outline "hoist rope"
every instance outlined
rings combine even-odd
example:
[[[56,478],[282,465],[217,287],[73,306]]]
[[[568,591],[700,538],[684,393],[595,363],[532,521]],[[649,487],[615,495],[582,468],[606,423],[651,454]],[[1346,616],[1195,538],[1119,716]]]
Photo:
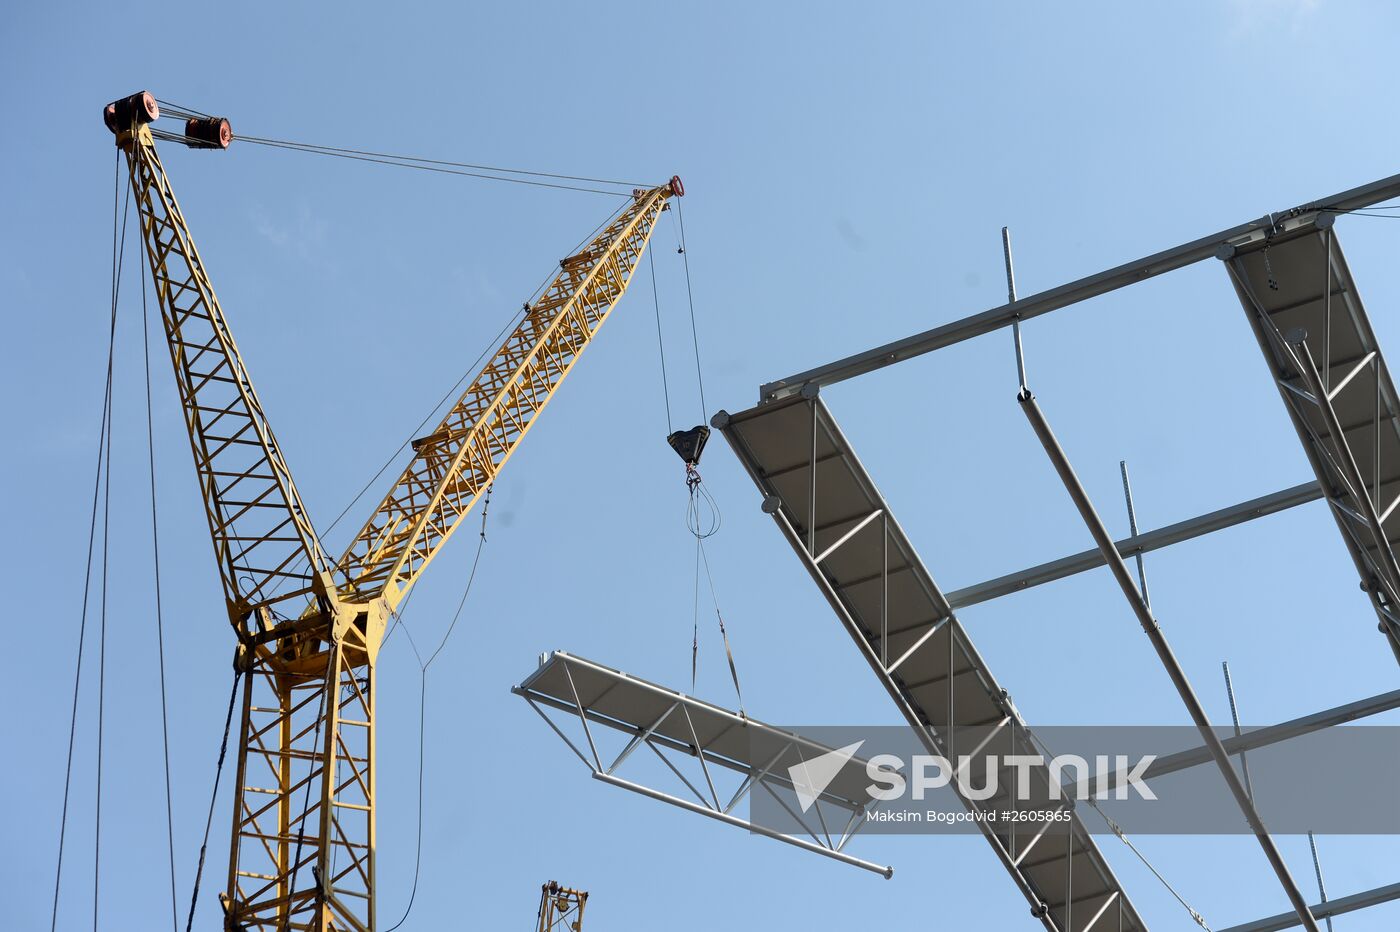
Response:
[[[654,250],[649,249],[647,253],[650,266],[650,273],[657,333],[662,385],[667,421],[667,431],[668,435],[674,431],[672,416],[661,320],[657,282],[654,258]]]
[[[217,763],[214,783],[208,810],[202,843],[200,847],[186,927],[186,932],[191,932],[195,913],[206,855],[209,837],[228,745],[232,718],[242,674],[235,671]]]
[[[145,262],[138,262],[141,268],[142,328],[150,490],[156,630],[157,638],[165,790],[166,802],[168,855],[172,918],[172,928],[178,932],[178,913],[173,833],[173,801],[171,784],[167,689],[164,643],[162,591],[160,569],[160,555],[153,426],[153,413],[146,277]]]
[[[687,487],[686,526],[696,543],[693,589],[691,658],[692,674],[691,693],[696,693],[698,682],[698,636],[702,569],[708,584],[708,589],[726,654],[727,662],[739,704],[740,715],[744,714],[742,694],[737,667],[718,600],[712,572],[703,541],[718,532],[722,523],[722,516],[716,502],[704,485],[698,469],[698,452],[694,461],[686,461],[685,483]],[[677,219],[672,223],[677,237],[677,251],[683,258],[698,393],[701,409],[701,429],[704,425],[706,406],[697,327],[682,216],[678,198],[675,202]],[[653,249],[648,254],[652,286],[663,392],[667,419],[668,441],[675,434],[672,413]]]
[[[704,537],[696,535],[697,558],[693,629],[692,662],[692,695],[696,690],[696,680],[698,668],[698,627],[700,570],[702,565],[709,585],[709,590],[723,644],[725,648],[729,669],[739,705],[740,716],[745,716],[741,687],[736,664],[721,610],[719,606],[711,568],[704,547]]]
[[[73,694],[58,847],[50,932],[55,929],[60,897],[61,881],[76,734],[76,727],[91,586],[98,506],[108,458],[114,362],[115,332],[118,302],[120,257],[119,227],[121,184],[120,180],[121,154],[118,150],[116,156],[114,183],[110,322],[106,372],[100,422],[83,589],[81,604],[78,646],[76,655]],[[125,223],[121,222],[120,229],[124,231]]]
[[[705,399],[701,361],[690,272],[688,260],[688,251],[681,199],[677,198],[674,202],[676,206],[680,232],[680,250],[683,260],[693,342],[696,365],[697,380],[701,405],[701,423],[705,424],[708,417],[708,410]]]
[[[312,154],[438,173],[562,190],[566,190],[620,197],[632,198],[631,187],[652,187],[623,182],[524,170],[489,167],[441,160],[366,151],[236,134],[233,139],[251,144]],[[510,174],[581,181],[600,184],[627,185],[630,189],[625,191],[611,190],[547,181],[533,180],[529,177],[505,177]]]
[[[417,822],[414,877],[408,902],[402,916],[385,932],[394,932],[406,921],[415,903],[420,876],[422,846],[424,766],[426,718],[426,693],[427,673],[432,664],[447,644],[460,618],[473,586],[487,537],[486,532],[492,486],[488,486],[484,496],[478,544],[465,587],[451,621],[438,645],[424,662],[408,627],[405,623],[403,629],[420,664],[420,701],[417,788]]]
[[[693,596],[692,662],[692,678],[691,693],[693,697],[697,690],[698,666],[698,628],[699,606],[700,564],[700,546],[701,540],[697,535],[696,540],[696,549]]]
[[[687,473],[688,497],[686,519],[686,526],[692,535],[701,540],[712,536],[717,533],[722,525],[722,515],[715,500],[705,487],[695,466],[688,466]]]
[[[107,616],[109,533],[112,434],[109,430],[105,455],[103,502],[103,522],[101,571],[101,587],[99,617],[98,698],[95,779],[93,890],[93,930],[97,932],[99,921],[103,776],[105,733],[105,660],[107,641]]]
[[[93,891],[93,930],[97,932],[99,921],[103,774],[105,739],[105,686],[109,565],[111,468],[113,404],[112,382],[114,367],[109,365],[107,391],[108,425],[104,463],[102,538],[100,573],[98,691],[95,778]],[[120,293],[127,223],[132,192],[129,176],[123,202],[121,227],[116,246],[112,293],[112,311],[110,341],[114,348],[116,319]]]

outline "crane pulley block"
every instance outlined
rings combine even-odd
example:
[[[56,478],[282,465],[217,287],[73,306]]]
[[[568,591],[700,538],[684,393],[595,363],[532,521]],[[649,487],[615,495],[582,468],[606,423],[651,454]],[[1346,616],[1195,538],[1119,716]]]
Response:
[[[209,117],[204,119],[194,118],[187,120],[185,128],[185,143],[192,148],[208,148],[227,149],[233,138],[229,121],[222,117]]]
[[[666,185],[667,188],[672,196],[679,197],[684,196],[685,190],[682,181],[678,175],[673,175]],[[640,200],[650,193],[650,189],[638,187],[632,191],[634,199]],[[669,205],[662,208],[664,210],[669,209]]]
[[[688,467],[694,467],[698,465],[701,455],[710,435],[710,429],[704,425],[698,425],[688,430],[680,430],[672,432],[667,438],[667,442],[671,447],[685,462]]]
[[[151,123],[160,117],[158,102],[149,91],[141,91],[108,104],[104,108],[103,116],[104,124],[114,133],[119,133],[123,129],[129,129],[133,123],[144,124]]]

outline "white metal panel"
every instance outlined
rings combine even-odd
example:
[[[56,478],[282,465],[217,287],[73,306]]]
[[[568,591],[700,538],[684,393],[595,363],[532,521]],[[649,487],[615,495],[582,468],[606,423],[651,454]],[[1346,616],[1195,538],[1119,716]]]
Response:
[[[831,747],[575,655],[557,651],[542,656],[540,667],[512,691],[531,704],[599,780],[890,878],[893,868],[850,855],[843,849],[867,819],[866,761],[853,755],[819,792],[808,784],[801,788],[815,800],[800,806],[811,811],[812,820],[788,808],[806,838],[735,815],[735,807],[760,786],[782,803],[783,794],[797,800],[789,770],[835,750]],[[637,748],[647,745],[693,795],[687,799],[616,773]],[[615,757],[603,757],[593,725],[627,735],[628,742]],[[546,707],[578,718],[585,739],[576,744],[545,711]],[[720,778],[725,771],[743,776],[731,789]],[[824,808],[840,814],[840,821],[829,825],[821,815]],[[693,779],[686,777],[677,763],[699,765]]]
[[[1393,650],[1400,660],[1400,626],[1395,618],[1400,595],[1400,569],[1395,558],[1400,542],[1400,411],[1395,388],[1328,214],[1321,216],[1318,223],[1227,251],[1227,268],[1311,463],[1333,509],[1333,513]]]
[[[985,728],[1009,717],[1004,753],[1039,754],[1020,715],[969,640],[941,592],[820,398],[793,396],[732,415],[722,412],[714,420],[765,497],[764,508],[774,517],[882,683],[931,753],[956,756],[957,728]],[[1076,813],[1069,833],[1043,837],[1032,850],[1027,829],[1016,836],[1004,825],[977,823],[1047,930],[1082,932],[1098,915],[1097,930],[1140,930],[1146,928]],[[999,785],[1010,786],[1009,774]]]

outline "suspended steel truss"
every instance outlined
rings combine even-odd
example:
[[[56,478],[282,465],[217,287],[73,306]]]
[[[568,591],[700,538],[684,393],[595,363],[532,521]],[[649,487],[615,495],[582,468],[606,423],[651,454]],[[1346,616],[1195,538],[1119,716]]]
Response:
[[[790,773],[810,761],[832,753],[833,749],[799,735],[574,655],[557,650],[541,657],[541,665],[512,692],[525,699],[590,772],[594,779],[884,876],[892,876],[893,868],[851,855],[845,847],[868,820],[869,808],[864,801],[864,760],[848,756],[854,765],[811,795],[803,815],[791,808],[787,797],[796,791]],[[739,810],[760,789],[785,808],[803,834],[787,834],[742,817]],[[623,777],[619,770],[643,746],[663,764],[678,792],[652,786],[641,772]],[[603,731],[627,738],[615,755],[607,754]],[[576,719],[575,738],[571,739],[559,720]]]

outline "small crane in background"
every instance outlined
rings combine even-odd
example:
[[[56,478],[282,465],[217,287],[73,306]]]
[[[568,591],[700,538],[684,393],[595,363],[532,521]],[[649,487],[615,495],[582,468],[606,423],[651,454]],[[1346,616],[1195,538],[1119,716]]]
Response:
[[[542,885],[538,917],[537,932],[562,932],[567,929],[573,932],[581,932],[584,909],[589,895],[588,892],[563,887],[554,880]]]

